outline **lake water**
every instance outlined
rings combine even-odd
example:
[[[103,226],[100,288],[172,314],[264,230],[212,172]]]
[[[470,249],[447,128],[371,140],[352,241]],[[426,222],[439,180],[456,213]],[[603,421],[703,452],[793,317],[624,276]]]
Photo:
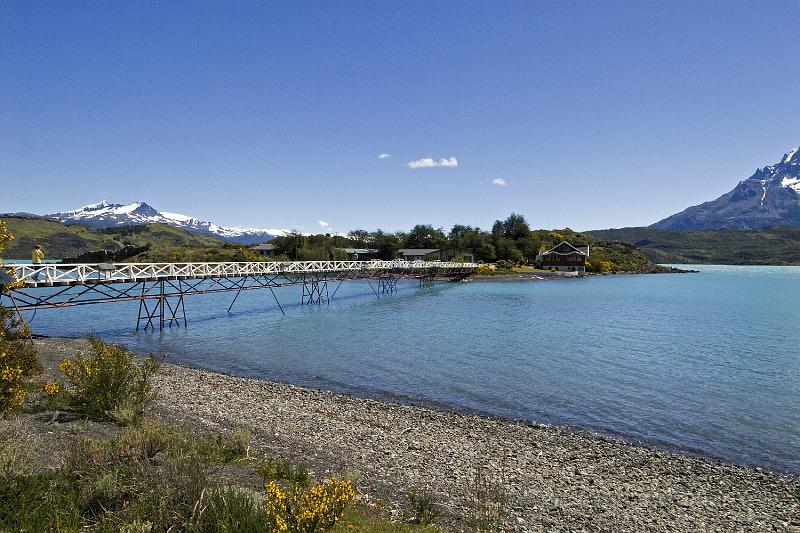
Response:
[[[299,287],[275,290],[287,313],[282,317],[268,291],[243,292],[231,313],[225,312],[234,294],[196,296],[185,299],[190,327],[157,332],[133,333],[138,304],[127,303],[38,312],[31,326],[39,334],[73,336],[89,333],[121,341],[136,350],[163,353],[171,360],[242,375],[268,378],[324,389],[467,409],[520,419],[574,426],[625,439],[799,474],[800,466],[800,267],[695,266],[699,274],[589,277],[585,279],[535,282],[477,282],[439,285],[421,290],[415,282],[401,283],[397,294],[377,300],[365,282],[346,282],[328,307],[301,307]]]

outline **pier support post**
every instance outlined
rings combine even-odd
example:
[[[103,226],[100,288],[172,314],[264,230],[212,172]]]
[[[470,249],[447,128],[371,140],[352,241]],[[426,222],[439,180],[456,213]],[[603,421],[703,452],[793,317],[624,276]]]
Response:
[[[326,276],[321,276],[315,273],[308,276],[303,276],[301,303],[303,305],[309,305],[314,304],[319,305],[323,303],[329,304],[328,280]]]
[[[387,293],[392,294],[397,291],[397,283],[398,279],[391,273],[386,277],[378,278],[378,290],[382,295]]]
[[[157,281],[148,289],[148,282],[142,282],[142,286],[136,332],[144,322],[143,330],[150,328],[155,331],[155,320],[158,320],[159,331],[163,331],[165,325],[172,327],[173,323],[180,327],[182,321],[185,328],[187,326],[184,299],[183,284],[180,279],[177,286],[170,281]],[[166,285],[177,291],[169,296],[166,291]],[[157,291],[156,295],[147,295],[153,289]]]

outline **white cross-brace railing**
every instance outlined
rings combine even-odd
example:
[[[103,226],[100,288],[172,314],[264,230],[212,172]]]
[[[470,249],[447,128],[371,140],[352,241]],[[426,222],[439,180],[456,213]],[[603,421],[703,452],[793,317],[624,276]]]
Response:
[[[3,264],[2,268],[10,272],[27,287],[62,285],[78,285],[88,283],[106,282],[121,283],[148,280],[183,278],[188,279],[212,277],[235,277],[292,274],[349,272],[356,271],[375,271],[399,269],[422,272],[432,269],[439,271],[451,270],[455,271],[474,270],[478,265],[473,263],[409,261],[396,260],[390,261],[372,260],[374,261],[307,261],[285,262],[228,262],[206,263],[131,263],[109,264]]]

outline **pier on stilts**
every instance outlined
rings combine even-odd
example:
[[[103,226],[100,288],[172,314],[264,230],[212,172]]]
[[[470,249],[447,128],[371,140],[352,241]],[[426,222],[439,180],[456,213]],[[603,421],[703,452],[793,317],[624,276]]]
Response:
[[[13,309],[21,316],[23,312],[127,301],[139,301],[136,330],[162,330],[167,327],[188,325],[184,300],[186,296],[226,292],[235,293],[228,310],[232,309],[242,291],[268,290],[281,312],[285,314],[275,289],[290,286],[302,286],[301,305],[316,305],[329,304],[344,281],[365,281],[377,298],[396,293],[398,280],[418,279],[420,288],[432,287],[435,280],[461,280],[471,275],[479,265],[472,263],[407,261],[325,261],[184,263],[16,264],[2,265],[2,270],[18,282],[3,289],[0,304]]]

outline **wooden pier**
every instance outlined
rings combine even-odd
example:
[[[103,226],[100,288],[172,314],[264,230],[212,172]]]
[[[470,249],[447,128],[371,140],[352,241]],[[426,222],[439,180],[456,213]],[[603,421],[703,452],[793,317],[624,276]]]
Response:
[[[302,285],[301,305],[328,304],[344,281],[365,280],[377,298],[396,291],[397,280],[418,279],[421,287],[431,287],[435,279],[458,280],[470,276],[479,265],[472,263],[405,261],[377,261],[228,262],[210,263],[179,263],[21,264],[2,265],[2,270],[17,282],[3,289],[2,304],[14,309],[22,318],[22,312],[126,301],[139,301],[136,329],[162,329],[166,326],[186,325],[185,296],[223,292],[236,292],[227,311],[231,311],[241,291],[265,289],[270,291],[279,309],[284,311],[273,289],[288,286]],[[336,286],[330,291],[329,282]]]

